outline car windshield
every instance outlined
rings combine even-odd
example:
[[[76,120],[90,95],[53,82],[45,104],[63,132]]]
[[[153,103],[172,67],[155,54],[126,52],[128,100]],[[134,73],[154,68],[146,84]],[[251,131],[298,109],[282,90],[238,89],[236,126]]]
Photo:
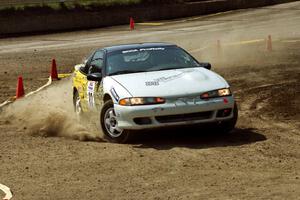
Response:
[[[113,52],[109,54],[108,53],[106,69],[108,75],[112,75],[132,73],[156,71],[172,69],[179,69],[183,68],[200,67],[199,63],[191,56],[179,47],[152,47],[148,48],[139,48],[120,51]]]

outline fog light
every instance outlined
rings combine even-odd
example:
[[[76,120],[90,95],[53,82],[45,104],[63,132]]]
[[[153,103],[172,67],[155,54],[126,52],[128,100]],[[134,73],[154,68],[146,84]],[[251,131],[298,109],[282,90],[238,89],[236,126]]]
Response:
[[[150,124],[152,123],[151,119],[148,117],[140,117],[138,118],[134,118],[134,122],[139,125],[143,125]]]
[[[217,113],[217,117],[226,117],[230,116],[232,109],[231,108],[229,109],[223,109],[218,111]]]

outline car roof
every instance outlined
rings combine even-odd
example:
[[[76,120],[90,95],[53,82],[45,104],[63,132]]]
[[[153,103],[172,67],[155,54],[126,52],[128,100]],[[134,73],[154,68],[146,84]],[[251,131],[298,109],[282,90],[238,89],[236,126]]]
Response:
[[[137,43],[133,44],[128,44],[118,45],[107,47],[101,48],[107,51],[109,53],[116,51],[128,50],[133,49],[146,48],[163,47],[169,47],[176,46],[175,44],[167,43]]]

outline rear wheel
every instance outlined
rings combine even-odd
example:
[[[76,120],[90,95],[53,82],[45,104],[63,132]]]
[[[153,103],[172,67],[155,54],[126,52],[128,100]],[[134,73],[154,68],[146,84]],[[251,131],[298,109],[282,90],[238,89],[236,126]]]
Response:
[[[219,123],[218,123],[216,128],[217,128],[218,133],[230,133],[234,128],[236,124],[238,117],[238,108],[236,102],[234,105],[233,114],[233,118],[229,119],[231,120],[222,121]]]
[[[101,111],[100,118],[102,130],[104,134],[105,138],[107,138],[110,142],[119,143],[124,143],[128,142],[131,132],[128,130],[124,130],[118,127],[118,123],[116,115],[114,109],[112,100],[109,100],[104,103],[104,104]]]

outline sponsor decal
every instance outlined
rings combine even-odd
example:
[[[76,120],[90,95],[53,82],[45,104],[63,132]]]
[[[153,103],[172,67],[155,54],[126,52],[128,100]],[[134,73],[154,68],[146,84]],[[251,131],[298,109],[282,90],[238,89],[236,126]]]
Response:
[[[168,82],[174,80],[175,80],[182,77],[183,76],[187,73],[190,73],[196,71],[193,69],[189,69],[185,70],[177,74],[165,77],[161,77],[156,79],[154,79],[154,81],[159,82]]]
[[[159,82],[157,81],[149,81],[145,82],[145,85],[148,86],[158,86],[159,84]]]
[[[195,105],[200,102],[201,102],[201,99],[197,97],[195,98],[181,97],[183,98],[179,98],[175,101],[175,105],[177,106],[186,105]]]
[[[93,108],[95,105],[94,94],[96,82],[94,81],[89,81],[87,85],[88,85],[87,90],[87,95],[88,103],[89,107]]]
[[[148,48],[134,49],[122,51],[123,54],[136,52],[149,51],[154,51],[165,50],[165,48],[159,47],[151,47],[153,48]]]
[[[139,50],[141,51],[152,51],[165,50],[165,48],[157,47],[159,48],[143,48]]]
[[[164,108],[162,107],[158,107],[150,109],[155,112],[155,113],[160,111],[164,111]]]
[[[118,100],[120,99],[114,88],[111,88],[110,91],[112,95],[116,101],[120,101]]]
[[[130,49],[132,50],[127,50],[121,52],[124,54],[129,53],[138,52],[138,49]]]
[[[209,105],[218,103],[222,103],[223,101],[223,99],[208,99],[204,100],[199,97],[183,97],[176,99],[174,103],[176,107],[177,106],[194,105],[198,105],[202,104]]]

